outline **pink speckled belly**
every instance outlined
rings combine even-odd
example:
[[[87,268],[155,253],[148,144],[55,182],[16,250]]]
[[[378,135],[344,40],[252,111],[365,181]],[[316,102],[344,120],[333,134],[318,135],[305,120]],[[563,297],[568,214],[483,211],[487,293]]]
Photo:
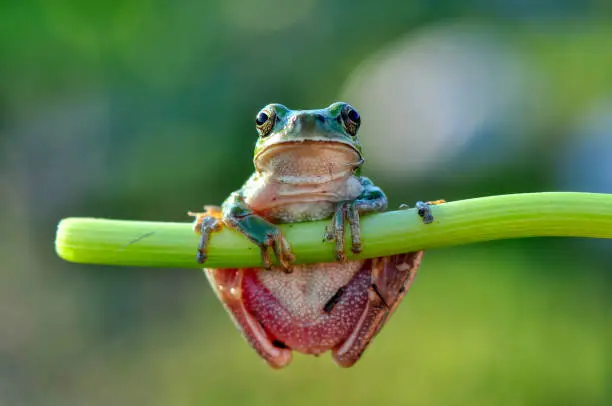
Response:
[[[242,288],[245,307],[273,338],[288,347],[307,354],[319,354],[342,343],[353,330],[362,315],[368,300],[368,287],[371,282],[370,268],[362,269],[365,261],[352,261],[343,264],[333,263],[295,266],[291,275],[278,270],[267,271],[255,268],[245,273]],[[332,306],[325,307],[335,295],[337,299]],[[342,289],[342,295],[337,295],[338,289]]]

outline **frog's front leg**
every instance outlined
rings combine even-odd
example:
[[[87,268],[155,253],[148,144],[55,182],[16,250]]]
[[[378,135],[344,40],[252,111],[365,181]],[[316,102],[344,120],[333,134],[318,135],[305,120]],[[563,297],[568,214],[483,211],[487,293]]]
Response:
[[[289,244],[282,234],[279,228],[254,212],[246,203],[244,197],[240,191],[236,191],[222,205],[223,222],[228,226],[235,229],[245,235],[247,238],[260,247],[261,251],[262,264],[264,268],[270,269],[272,265],[269,250],[271,247],[274,252],[279,263],[285,271],[290,271],[290,266],[295,258],[291,251]]]
[[[360,236],[360,226],[359,215],[368,213],[382,211],[386,209],[388,202],[385,194],[366,177],[361,177],[360,179],[363,189],[361,194],[353,201],[347,201],[339,203],[330,225],[327,228],[325,235],[326,241],[335,241],[336,245],[335,250],[336,258],[343,262],[346,258],[344,242],[344,230],[345,220],[348,222],[351,233],[351,251],[354,253],[361,253],[362,247]]]

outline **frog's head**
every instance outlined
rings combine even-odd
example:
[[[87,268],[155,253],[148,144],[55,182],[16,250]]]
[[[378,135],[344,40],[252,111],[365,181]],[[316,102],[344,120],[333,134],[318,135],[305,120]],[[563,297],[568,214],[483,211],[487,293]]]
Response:
[[[357,134],[360,124],[360,116],[352,106],[343,102],[336,102],[324,109],[310,110],[291,110],[280,104],[268,104],[256,115],[256,126],[259,136],[255,149],[254,161],[257,172],[264,173],[307,177],[328,174],[338,175],[357,172],[363,163],[363,157]]]

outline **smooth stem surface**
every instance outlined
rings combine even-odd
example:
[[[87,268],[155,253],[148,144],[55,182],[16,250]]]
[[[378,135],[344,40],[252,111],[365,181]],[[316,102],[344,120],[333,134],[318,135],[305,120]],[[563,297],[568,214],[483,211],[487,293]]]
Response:
[[[376,257],[398,253],[500,239],[542,236],[565,236],[603,238],[612,238],[612,195],[568,192],[552,192],[495,196],[451,202],[431,207],[435,220],[432,224],[423,224],[415,209],[388,212],[361,217],[363,252],[358,256],[350,254],[349,258]],[[195,260],[198,235],[193,232],[191,223],[147,222],[85,218],[68,218],[59,222],[56,239],[56,251],[61,258],[72,262],[98,264],[161,267],[202,268]],[[217,268],[242,267],[256,267],[260,265],[260,249],[236,232],[227,228],[212,236],[206,267]],[[327,221],[312,222],[280,225],[297,257],[296,263],[306,263],[334,261],[333,243],[322,242]],[[347,248],[351,236],[346,232]]]

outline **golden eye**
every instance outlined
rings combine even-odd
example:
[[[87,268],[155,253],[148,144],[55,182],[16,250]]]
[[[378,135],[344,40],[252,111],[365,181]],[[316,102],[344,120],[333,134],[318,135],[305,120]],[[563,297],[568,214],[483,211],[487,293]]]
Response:
[[[276,119],[276,115],[273,110],[263,109],[257,115],[255,121],[257,130],[261,137],[264,137],[270,134],[273,128]]]
[[[350,105],[346,104],[343,108],[341,112],[342,121],[346,132],[353,136],[356,135],[360,125],[361,119],[359,113]]]

